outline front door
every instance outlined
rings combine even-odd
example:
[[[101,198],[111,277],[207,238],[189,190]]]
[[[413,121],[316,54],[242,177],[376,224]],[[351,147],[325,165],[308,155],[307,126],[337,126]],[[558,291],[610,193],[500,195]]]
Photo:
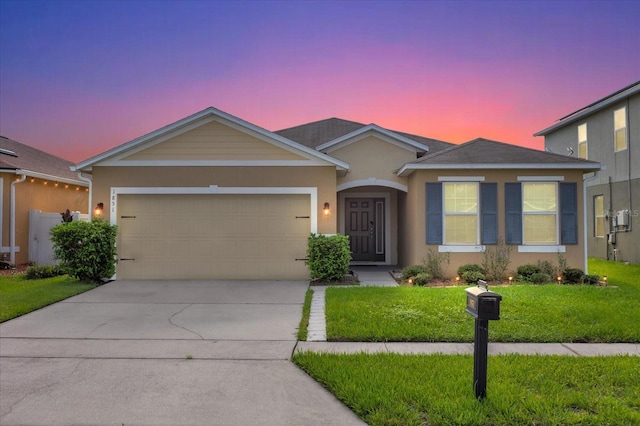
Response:
[[[385,260],[385,200],[382,198],[345,198],[345,229],[346,233],[349,237],[353,261],[364,261],[379,262]]]

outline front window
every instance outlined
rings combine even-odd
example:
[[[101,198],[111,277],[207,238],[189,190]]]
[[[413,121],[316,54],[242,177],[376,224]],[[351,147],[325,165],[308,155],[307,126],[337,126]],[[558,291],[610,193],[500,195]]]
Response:
[[[628,149],[627,148],[627,144],[626,123],[627,119],[626,114],[626,108],[624,107],[614,111],[614,138],[615,150],[616,152]]]
[[[587,133],[587,124],[585,123],[578,126],[578,154],[579,158],[588,159]]]
[[[523,240],[524,244],[557,244],[557,188],[555,183],[524,183],[522,196],[523,200]]]
[[[444,244],[477,244],[479,239],[478,232],[478,216],[479,208],[478,183],[444,183]]]
[[[595,237],[605,237],[605,230],[604,197],[603,195],[596,195],[594,198],[594,233]]]

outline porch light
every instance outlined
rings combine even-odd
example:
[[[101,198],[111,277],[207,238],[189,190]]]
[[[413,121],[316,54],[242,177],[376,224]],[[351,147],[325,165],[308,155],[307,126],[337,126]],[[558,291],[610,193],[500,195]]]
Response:
[[[323,211],[324,215],[327,216],[330,214],[330,206],[329,202],[325,202],[324,204]]]
[[[94,212],[95,216],[102,216],[104,206],[102,202],[101,202],[97,204],[95,210],[94,208]]]

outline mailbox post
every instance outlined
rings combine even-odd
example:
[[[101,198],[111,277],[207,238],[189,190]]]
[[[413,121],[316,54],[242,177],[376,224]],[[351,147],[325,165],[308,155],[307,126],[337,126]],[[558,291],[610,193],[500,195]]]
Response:
[[[477,399],[483,399],[486,395],[487,365],[488,341],[488,332],[489,320],[500,320],[500,304],[502,295],[489,291],[485,281],[479,280],[477,287],[466,288],[466,312],[475,318],[474,353],[473,384],[475,394]]]

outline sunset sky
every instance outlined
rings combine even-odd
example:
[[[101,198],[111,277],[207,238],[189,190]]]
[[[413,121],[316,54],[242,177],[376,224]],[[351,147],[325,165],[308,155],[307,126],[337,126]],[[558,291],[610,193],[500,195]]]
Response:
[[[75,162],[83,160],[201,110],[210,105],[271,131],[332,117],[337,117],[457,143],[482,137],[541,149],[543,140],[531,134],[553,124],[558,118],[640,79],[640,1],[423,1],[330,1],[56,1],[0,0],[0,134]]]

